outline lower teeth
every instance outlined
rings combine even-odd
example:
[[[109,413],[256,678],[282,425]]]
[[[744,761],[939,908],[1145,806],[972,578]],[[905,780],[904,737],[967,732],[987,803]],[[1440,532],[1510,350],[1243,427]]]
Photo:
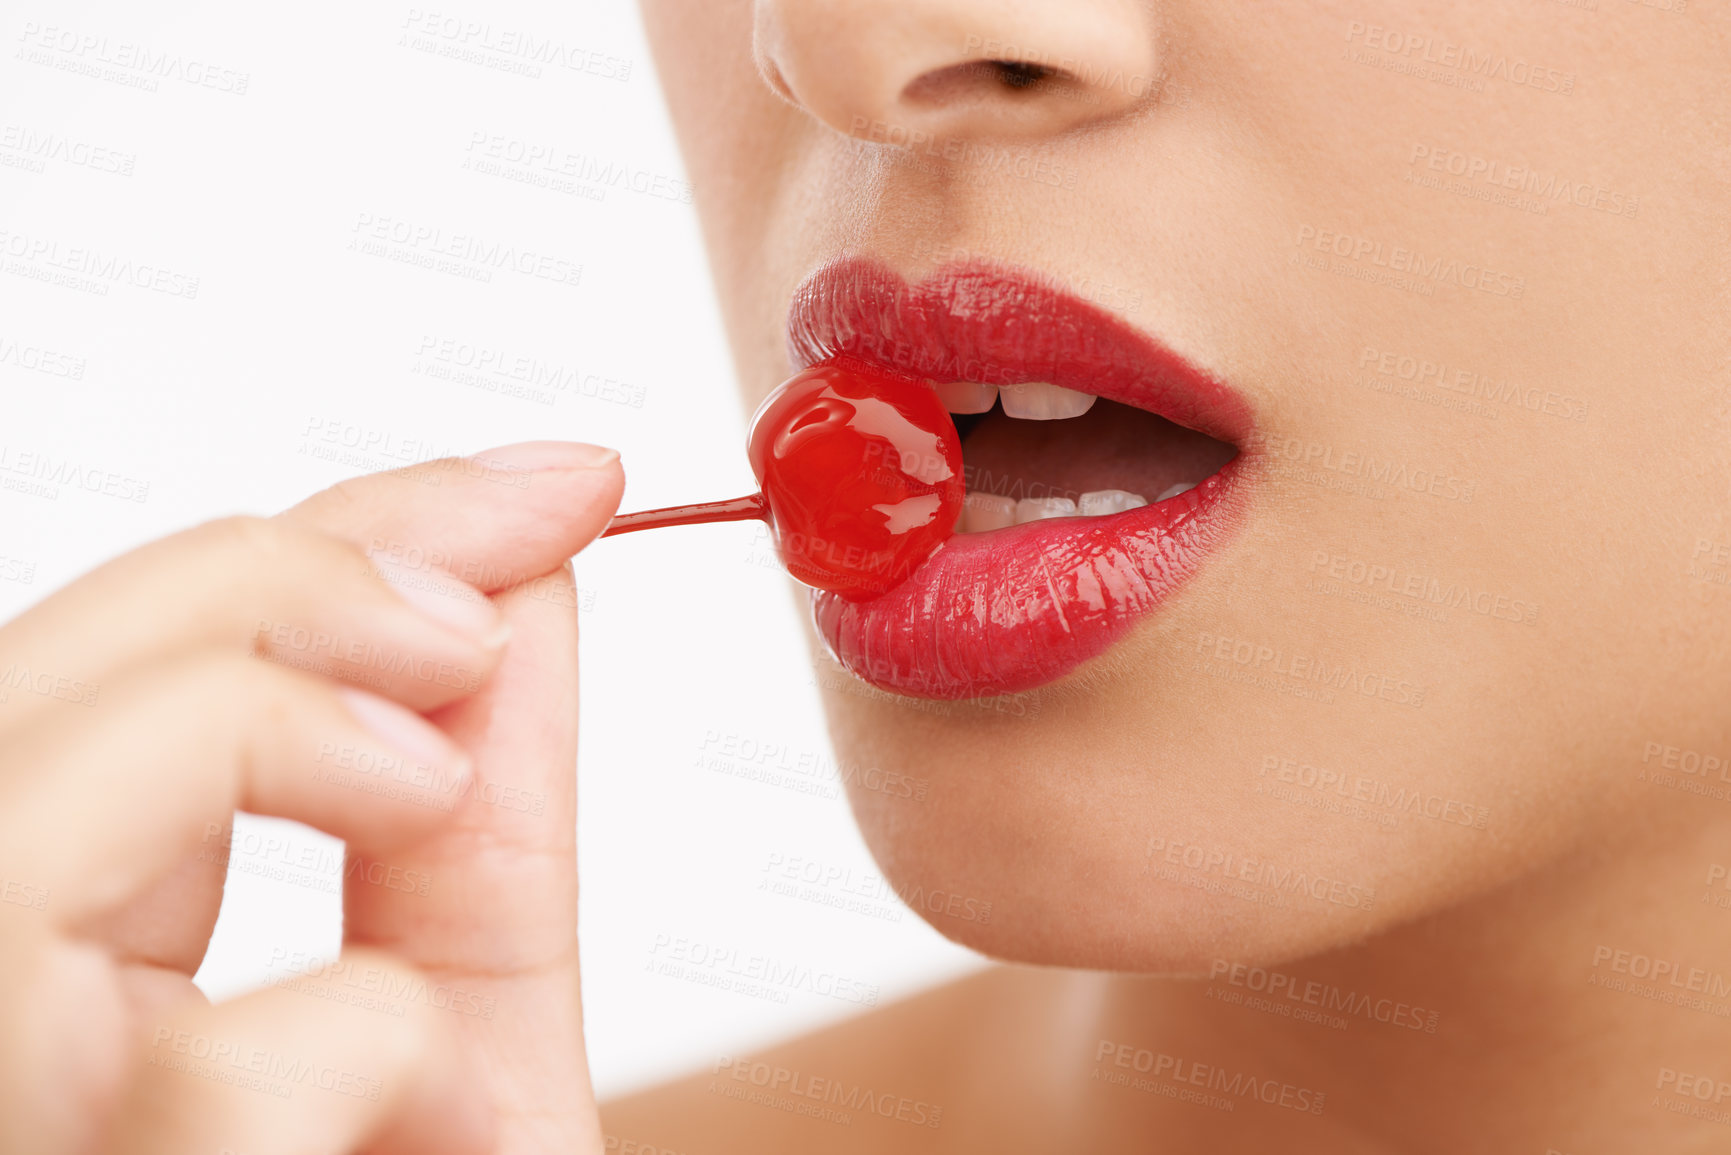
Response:
[[[1016,524],[1020,524],[1043,519],[1077,516],[1078,508],[1077,503],[1066,498],[1028,498],[1017,502],[1015,513]]]
[[[1086,493],[1081,496],[1078,506],[1080,513],[1084,516],[1097,516],[1122,512],[1147,505],[1147,500],[1140,495],[1120,490],[1105,490]]]
[[[1102,490],[1081,494],[1078,500],[1052,497],[1017,500],[988,493],[969,493],[956,528],[956,533],[979,533],[1044,519],[1067,517],[1093,517],[1120,513],[1150,504],[1142,496],[1122,490]]]

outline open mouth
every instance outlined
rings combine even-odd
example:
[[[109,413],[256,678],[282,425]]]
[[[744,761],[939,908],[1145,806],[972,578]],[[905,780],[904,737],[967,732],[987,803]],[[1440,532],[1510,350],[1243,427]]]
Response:
[[[789,353],[798,369],[844,352],[930,381],[961,431],[968,495],[954,536],[904,583],[875,600],[856,602],[814,591],[814,622],[842,666],[882,689],[911,696],[952,699],[1026,690],[1054,681],[1105,650],[1192,574],[1203,556],[1225,539],[1245,487],[1236,464],[1252,428],[1245,400],[1120,319],[1031,275],[978,261],[946,267],[914,286],[876,262],[846,258],[819,269],[795,293],[789,317]]]
[[[968,495],[955,532],[973,535],[1045,519],[1117,514],[1182,495],[1219,471],[1236,455],[1236,447],[1141,409],[1044,382],[994,386],[977,383],[936,384],[937,395],[954,416],[961,435]]]

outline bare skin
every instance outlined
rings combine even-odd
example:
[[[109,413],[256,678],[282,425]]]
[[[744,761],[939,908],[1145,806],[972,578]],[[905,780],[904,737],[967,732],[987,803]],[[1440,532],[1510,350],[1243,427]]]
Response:
[[[754,1057],[799,1075],[807,1102],[823,1108],[826,1078],[944,1106],[938,1129],[854,1115],[846,1127],[723,1095],[717,1087],[758,1091],[744,1062],[622,1100],[606,1110],[609,1134],[674,1151],[947,1150],[1510,1152],[1721,1149],[1731,1080],[1727,917],[1714,905],[1731,829],[1706,761],[1731,747],[1731,614],[1707,562],[1727,535],[1725,409],[1727,222],[1724,59],[1731,30],[1718,11],[1628,4],[1490,9],[1172,4],[644,0],[646,21],[691,174],[748,404],[788,372],[781,331],[792,287],[837,254],[868,254],[914,279],[960,254],[1034,269],[1089,293],[1249,395],[1264,442],[1242,447],[1262,486],[1239,543],[1105,658],[1029,697],[1031,720],[911,711],[829,679],[826,706],[840,757],[932,778],[932,799],[918,807],[856,789],[854,811],[887,878],[994,900],[991,924],[927,914],[940,932],[1014,965]],[[1313,701],[1201,676],[1197,638],[1225,636],[1291,652],[1346,654],[1427,687],[1422,709]],[[1539,606],[1528,626],[1468,614],[1427,621],[1323,585],[1339,560],[1458,576]],[[1295,865],[1375,890],[1374,906],[1259,905],[1195,887],[1221,875],[1188,868],[1175,843]],[[1292,468],[1314,450],[1414,461],[1476,485],[1472,501],[1366,499]],[[1336,807],[1290,770],[1309,765],[1486,809],[1482,827]],[[1482,262],[1521,280],[1473,293],[1374,283],[1377,243]],[[1325,1094],[1320,1115],[1235,1094],[1232,1111],[1166,1095],[1188,1087],[1159,1056]],[[1452,395],[1459,368],[1540,391],[1526,411]],[[991,59],[1056,67],[1038,83],[1005,83]],[[1329,1011],[1349,995],[1370,997],[1364,1013]],[[1420,360],[1451,370],[1414,385]]]
[[[0,1147],[43,1152],[693,1153],[846,1151],[1719,1152],[1731,1112],[1731,739],[1731,438],[1728,434],[1731,30],[1719,8],[1627,0],[1464,9],[1430,0],[1401,9],[1078,0],[645,0],[645,18],[690,173],[748,405],[789,373],[784,324],[794,286],[837,255],[867,254],[914,278],[960,256],[1018,266],[1088,292],[1243,395],[1259,436],[1238,447],[1256,500],[1230,544],[1105,655],[1028,695],[1020,714],[967,706],[941,715],[826,677],[825,707],[839,757],[931,780],[919,805],[851,785],[854,815],[888,882],[992,902],[992,920],[925,911],[935,928],[1005,966],[598,1111],[583,1046],[575,919],[576,610],[566,560],[601,532],[623,485],[615,460],[592,447],[541,442],[444,464],[454,483],[431,488],[390,473],[344,484],[279,516],[203,526],[118,558],[0,629],[0,665],[46,676],[0,706]],[[465,990],[494,1014],[434,1014],[420,995],[383,1017],[289,985],[211,1008],[190,985],[217,915],[222,875],[195,858],[235,807],[301,819],[348,839],[362,869],[345,894],[346,972],[392,990]],[[1424,690],[1418,700],[1316,699],[1219,673],[1244,653],[1324,653]],[[188,1065],[210,1042],[314,1062],[353,1092],[277,1100]],[[1442,579],[1485,595],[1427,614],[1354,585],[1355,565]],[[1368,456],[1450,482],[1372,495],[1317,470]],[[1246,896],[1222,865],[1230,856],[1322,881],[1314,888]],[[412,661],[386,675],[295,641],[335,635]],[[330,775],[330,754],[411,772],[391,795]],[[369,863],[452,881],[426,897],[372,881]],[[1391,281],[1384,258],[1398,248],[1432,271]],[[380,578],[392,553],[422,558],[390,588]]]
[[[1647,1000],[1589,985],[1592,951],[1618,937],[1579,923],[1583,905],[1630,942],[1664,941],[1676,956],[1708,967],[1728,945],[1721,920],[1702,919],[1697,891],[1632,882],[1612,859],[1567,862],[1475,905],[1413,923],[1358,946],[1271,969],[1325,985],[1320,1004],[1275,994],[1268,1002],[1322,1013],[1331,994],[1369,995],[1373,1006],[1359,1014],[1328,1012],[1345,1030],[1229,1004],[1214,994],[1250,995],[1246,978],[1186,981],[1014,966],[998,967],[761,1053],[720,1058],[714,1070],[602,1105],[607,1135],[676,1152],[919,1151],[1148,1151],[1301,1151],[1369,1153],[1466,1150],[1484,1142],[1485,1120],[1500,1119],[1494,1151],[1718,1151],[1720,1125],[1667,1114],[1652,1105],[1660,1069],[1717,1070],[1725,1053],[1726,1029],[1712,1014],[1670,1009],[1661,1017]],[[1173,1056],[1194,1079],[1194,1063],[1325,1093],[1320,1116],[1238,1100],[1233,1113],[1101,1081],[1108,1074],[1148,1078],[1106,1042]],[[1602,1078],[1629,1089],[1585,1118],[1571,1097],[1581,1081]],[[908,1100],[943,1108],[936,1128],[873,1116],[857,1092],[890,1116]],[[1686,841],[1648,859],[1656,874],[1672,873],[1713,847]],[[792,1088],[850,1122],[791,1114]],[[753,1092],[778,1095],[776,1108],[743,1098]],[[1152,1081],[1186,1090],[1169,1069]],[[1423,1027],[1435,1010],[1435,1034]]]
[[[30,1152],[424,1152],[442,1155],[600,1149],[583,1048],[575,940],[576,603],[567,557],[601,532],[623,489],[616,453],[579,445],[532,443],[342,483],[273,519],[229,518],[154,543],[94,571],[0,629],[6,667],[43,676],[0,706],[0,870],[8,897],[0,906],[0,1148]],[[213,1007],[192,984],[222,900],[225,831],[235,808],[298,819],[347,839],[344,955],[309,974]]]

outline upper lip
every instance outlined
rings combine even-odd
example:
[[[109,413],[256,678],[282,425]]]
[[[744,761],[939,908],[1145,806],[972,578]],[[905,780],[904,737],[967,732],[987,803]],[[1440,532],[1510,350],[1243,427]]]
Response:
[[[1042,381],[1153,412],[1169,421],[1243,448],[1252,433],[1251,409],[1244,397],[1121,319],[1051,284],[1051,278],[978,259],[944,266],[913,285],[887,266],[869,258],[847,257],[829,262],[809,276],[794,293],[787,322],[788,352],[797,370],[842,353],[938,382],[971,381],[997,385]]]

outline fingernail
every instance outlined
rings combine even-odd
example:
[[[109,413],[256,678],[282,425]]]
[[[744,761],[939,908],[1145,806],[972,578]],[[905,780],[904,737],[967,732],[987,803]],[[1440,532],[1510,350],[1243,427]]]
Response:
[[[387,561],[375,560],[374,564],[383,578],[403,599],[425,615],[445,625],[489,650],[503,646],[510,636],[510,627],[497,607],[479,590],[444,574],[430,571],[404,569]]]
[[[472,455],[472,459],[485,464],[532,471],[559,469],[583,470],[604,468],[620,458],[615,449],[582,443],[553,441],[528,441],[487,450]]]
[[[418,714],[390,700],[350,687],[339,687],[338,692],[352,716],[369,732],[393,750],[433,769],[446,771],[449,776],[439,779],[457,790],[472,778],[472,761],[468,754],[442,731]]]

